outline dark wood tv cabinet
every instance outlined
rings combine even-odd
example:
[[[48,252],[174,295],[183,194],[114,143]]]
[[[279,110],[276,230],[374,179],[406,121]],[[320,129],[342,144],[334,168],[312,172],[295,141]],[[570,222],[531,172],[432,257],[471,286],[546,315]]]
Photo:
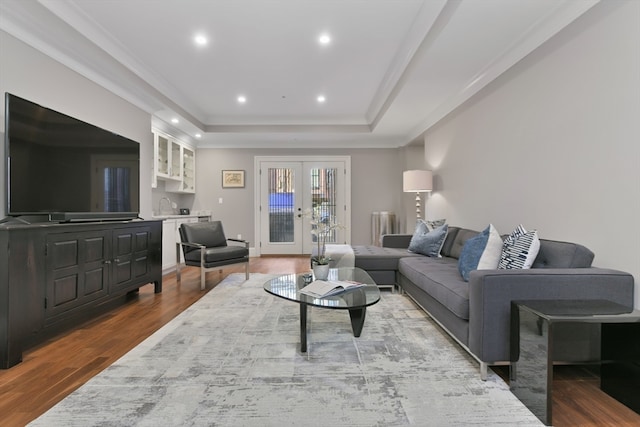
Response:
[[[0,369],[6,369],[21,362],[23,350],[108,310],[118,303],[118,299],[124,302],[128,293],[137,291],[139,287],[153,282],[156,294],[162,291],[162,221],[133,220],[79,223],[43,223],[29,224],[9,223],[0,225]]]

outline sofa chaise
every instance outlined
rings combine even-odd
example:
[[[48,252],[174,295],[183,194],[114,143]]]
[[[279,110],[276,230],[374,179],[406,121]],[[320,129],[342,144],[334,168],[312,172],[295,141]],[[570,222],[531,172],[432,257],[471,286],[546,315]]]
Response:
[[[355,266],[365,270],[382,286],[397,286],[420,306],[452,337],[480,363],[481,377],[486,380],[488,365],[507,364],[510,358],[509,330],[510,326],[510,305],[512,300],[557,299],[607,299],[632,308],[634,299],[634,280],[632,275],[621,271],[591,267],[594,253],[580,244],[541,239],[539,251],[531,269],[508,269],[472,270],[467,283],[458,270],[458,259],[466,241],[480,232],[458,227],[448,227],[448,232],[441,249],[441,257],[431,257],[409,252],[410,234],[385,235],[381,237],[382,246],[354,246]],[[575,362],[599,359],[599,345],[595,345],[593,338],[600,335],[591,327],[573,330],[557,339],[553,359]]]

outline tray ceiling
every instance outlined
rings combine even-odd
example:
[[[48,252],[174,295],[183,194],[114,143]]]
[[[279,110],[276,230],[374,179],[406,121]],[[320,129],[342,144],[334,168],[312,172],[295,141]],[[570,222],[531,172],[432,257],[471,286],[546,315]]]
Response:
[[[418,141],[427,129],[591,7],[598,1],[566,0],[468,0],[456,1],[434,0],[120,0],[99,1],[73,0],[2,0],[0,28],[22,40],[152,114],[154,125],[203,147],[399,147]],[[195,44],[195,35],[205,36],[206,45]],[[329,35],[329,44],[320,44],[320,35]],[[240,95],[245,97],[245,103],[237,102]]]

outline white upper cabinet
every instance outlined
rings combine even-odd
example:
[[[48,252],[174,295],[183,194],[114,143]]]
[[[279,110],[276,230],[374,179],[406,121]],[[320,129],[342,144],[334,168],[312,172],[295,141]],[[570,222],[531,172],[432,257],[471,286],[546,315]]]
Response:
[[[185,193],[195,193],[195,150],[191,148],[187,145],[169,136],[154,130],[154,173],[153,180],[154,184],[159,180],[165,180],[165,190],[168,192]]]

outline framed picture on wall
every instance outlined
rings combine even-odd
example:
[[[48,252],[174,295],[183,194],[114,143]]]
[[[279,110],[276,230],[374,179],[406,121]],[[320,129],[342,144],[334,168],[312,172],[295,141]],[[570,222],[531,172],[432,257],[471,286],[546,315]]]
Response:
[[[222,170],[222,188],[245,188],[245,170]]]

